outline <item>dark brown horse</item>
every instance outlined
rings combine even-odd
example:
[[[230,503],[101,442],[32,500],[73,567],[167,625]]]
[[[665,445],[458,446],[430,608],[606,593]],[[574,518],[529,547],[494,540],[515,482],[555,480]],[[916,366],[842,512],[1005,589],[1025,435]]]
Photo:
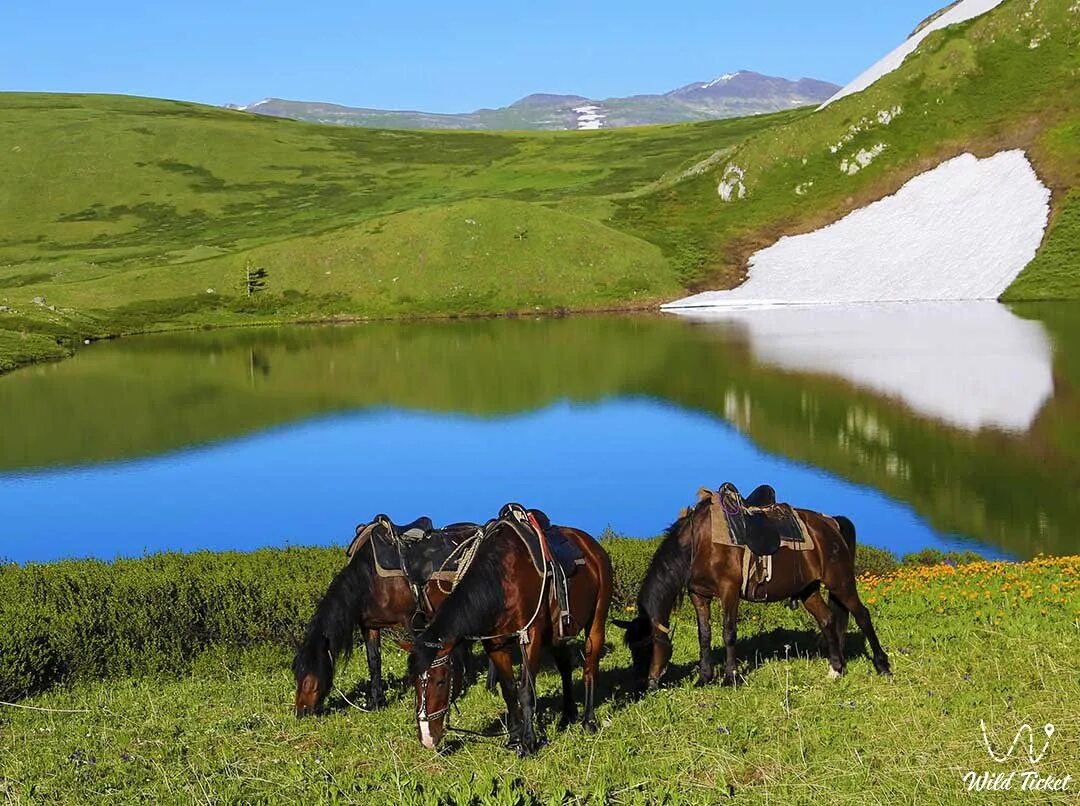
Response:
[[[374,708],[385,707],[386,701],[381,669],[381,630],[389,628],[415,629],[424,626],[416,623],[418,615],[426,622],[448,596],[449,586],[443,581],[429,579],[417,588],[405,576],[389,576],[378,573],[373,547],[376,540],[387,536],[391,528],[388,520],[378,520],[357,529],[358,536],[368,529],[362,545],[357,546],[348,563],[334,578],[309,623],[293,664],[296,687],[294,706],[297,717],[316,713],[333,687],[336,667],[348,659],[353,649],[354,631],[359,628],[363,633],[370,678],[370,705]],[[442,531],[467,536],[480,530],[477,524],[457,524]]]
[[[549,648],[563,680],[562,727],[576,719],[576,706],[572,692],[572,655],[564,639],[585,632],[583,680],[585,692],[584,728],[597,729],[594,711],[598,666],[605,639],[605,624],[612,594],[612,566],[608,554],[588,533],[569,527],[553,527],[554,531],[579,552],[583,562],[567,580],[568,622],[562,622],[553,592],[554,576],[538,572],[532,553],[520,535],[519,526],[506,517],[490,522],[472,565],[425,630],[417,638],[408,663],[416,690],[418,736],[426,748],[435,749],[445,735],[455,682],[451,654],[463,639],[481,640],[495,668],[508,711],[509,745],[523,755],[534,753],[539,744],[534,724],[536,701],[534,685],[542,649]],[[520,678],[515,685],[511,649],[520,643],[522,658]]]
[[[723,634],[726,650],[723,684],[732,686],[736,679],[736,629],[739,600],[743,595],[743,548],[715,542],[712,538],[712,509],[723,505],[709,493],[670,525],[650,564],[637,599],[637,616],[631,621],[614,622],[624,628],[638,676],[654,691],[665,671],[672,653],[669,618],[682,591],[688,591],[697,614],[700,657],[698,670],[701,683],[712,681],[710,608],[713,598],[719,598],[723,612]],[[799,551],[781,547],[772,558],[772,572],[763,601],[799,600],[816,620],[828,646],[831,677],[845,673],[843,647],[849,613],[853,616],[873,651],[873,665],[880,674],[891,674],[889,661],[877,637],[869,612],[857,594],[854,565],[855,531],[852,522],[843,516],[833,517],[802,509],[796,509],[815,545],[811,550]],[[766,495],[772,488],[759,488],[747,501]],[[821,595],[822,584],[829,592],[828,604]]]

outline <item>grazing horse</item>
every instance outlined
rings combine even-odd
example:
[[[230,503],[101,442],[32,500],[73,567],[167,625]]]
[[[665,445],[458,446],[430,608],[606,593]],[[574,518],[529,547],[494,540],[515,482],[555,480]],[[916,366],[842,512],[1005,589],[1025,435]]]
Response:
[[[433,530],[430,520],[423,518],[405,527],[397,527],[382,515],[377,520],[357,528],[357,538],[349,549],[350,561],[334,578],[309,623],[293,664],[296,687],[294,709],[298,717],[316,713],[333,686],[336,666],[348,659],[352,652],[354,632],[359,626],[363,632],[370,679],[370,705],[375,708],[384,707],[386,701],[381,669],[381,630],[391,628],[418,629],[435,612],[451,590],[431,561],[443,562],[450,551],[448,567],[455,563],[481,532],[478,524],[456,524],[441,530]],[[380,564],[377,552],[384,553],[404,557],[398,564],[406,567],[408,556],[420,554],[420,580],[412,579],[404,572],[388,573]],[[399,550],[401,533],[427,535],[423,540],[413,540],[411,549]],[[463,646],[460,652],[467,653],[469,647]]]
[[[536,699],[534,683],[543,647],[550,649],[562,678],[563,700],[560,728],[575,721],[577,710],[572,691],[572,654],[565,640],[585,632],[583,679],[585,692],[584,728],[593,732],[597,727],[594,711],[598,666],[605,639],[605,624],[612,594],[612,564],[606,551],[586,532],[568,527],[550,526],[541,512],[508,505],[500,513],[500,518],[489,523],[472,565],[421,635],[417,636],[408,664],[416,690],[418,736],[425,747],[435,749],[444,737],[455,687],[451,654],[462,640],[480,640],[495,668],[508,711],[508,745],[523,756],[535,752],[539,744],[534,722]],[[576,555],[576,570],[564,577],[555,571],[560,553]],[[522,661],[520,679],[515,686],[511,650],[515,643],[521,646]],[[539,537],[539,547],[528,542]]]
[[[651,692],[657,688],[672,655],[669,621],[672,610],[684,590],[688,591],[697,614],[700,657],[698,669],[701,684],[711,682],[715,675],[712,667],[710,610],[713,597],[719,598],[723,609],[723,636],[726,648],[723,685],[733,685],[736,680],[736,628],[739,599],[744,597],[744,547],[719,543],[713,539],[713,510],[724,505],[712,491],[703,490],[701,499],[670,526],[651,561],[637,599],[637,616],[632,620],[614,622],[625,629],[636,672]],[[771,575],[760,601],[800,600],[817,622],[828,646],[831,678],[845,672],[843,648],[849,613],[854,617],[872,649],[874,668],[881,674],[891,674],[888,657],[880,645],[869,612],[857,594],[854,565],[855,531],[852,522],[843,516],[831,517],[807,510],[795,509],[814,545],[807,551],[781,547],[771,558]],[[748,505],[767,506],[776,502],[771,487],[761,487],[745,500]],[[828,605],[820,593],[822,584],[829,592]]]

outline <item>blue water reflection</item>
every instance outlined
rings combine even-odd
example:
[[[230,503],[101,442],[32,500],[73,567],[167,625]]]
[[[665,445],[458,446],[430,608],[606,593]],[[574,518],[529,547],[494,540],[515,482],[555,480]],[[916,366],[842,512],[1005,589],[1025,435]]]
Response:
[[[399,521],[427,513],[438,523],[489,518],[509,499],[544,508],[556,522],[577,525],[598,535],[606,526],[626,535],[651,536],[663,529],[694,496],[698,486],[730,480],[747,490],[765,481],[774,485],[783,499],[808,508],[849,515],[857,525],[861,542],[883,546],[900,553],[928,547],[971,547],[956,537],[937,533],[907,506],[818,469],[763,452],[725,421],[645,398],[622,397],[587,405],[558,403],[536,412],[493,419],[381,409],[321,418],[243,438],[137,461],[0,476],[0,507],[7,525],[0,554],[18,562],[89,556],[106,559],[166,550],[245,549],[286,544],[328,544],[348,541],[356,524],[383,510]]]

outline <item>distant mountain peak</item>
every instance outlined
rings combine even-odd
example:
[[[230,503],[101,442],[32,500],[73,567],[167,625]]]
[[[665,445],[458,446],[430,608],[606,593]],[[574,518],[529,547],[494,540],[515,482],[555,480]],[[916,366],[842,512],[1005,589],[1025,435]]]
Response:
[[[806,78],[795,81],[744,70],[722,74],[709,81],[692,83],[661,95],[649,94],[599,100],[572,94],[536,93],[525,96],[506,107],[455,114],[357,108],[332,104],[267,98],[242,106],[229,106],[240,111],[331,124],[392,128],[510,130],[581,130],[708,120],[758,114],[796,107],[820,104],[839,89],[837,85]]]

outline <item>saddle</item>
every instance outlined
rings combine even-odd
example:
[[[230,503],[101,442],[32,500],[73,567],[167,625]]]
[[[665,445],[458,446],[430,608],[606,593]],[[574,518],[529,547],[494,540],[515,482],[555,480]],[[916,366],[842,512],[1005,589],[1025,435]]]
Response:
[[[576,543],[568,539],[557,527],[553,527],[548,517],[543,511],[536,509],[526,509],[519,504],[509,503],[500,510],[497,521],[506,521],[512,525],[528,549],[534,566],[539,574],[544,574],[545,564],[545,554],[540,535],[535,528],[529,528],[528,515],[533,516],[542,533],[548,549],[547,556],[554,562],[549,565],[549,574],[552,565],[568,578],[572,577],[585,562],[584,555]]]
[[[771,486],[763,485],[755,490],[748,498],[744,498],[732,483],[724,483],[716,495],[731,544],[744,546],[758,556],[774,555],[785,543],[800,544],[810,541],[801,520],[790,505],[776,502],[775,492]]]
[[[511,526],[526,547],[535,568],[542,577],[552,579],[551,597],[559,615],[555,620],[555,640],[569,638],[568,632],[572,621],[569,603],[569,581],[585,563],[584,555],[577,543],[568,539],[557,527],[553,527],[547,515],[538,509],[525,509],[521,504],[509,503],[502,508],[496,520],[488,524],[488,528],[497,523],[505,523]]]
[[[752,601],[764,601],[767,597],[767,587],[772,577],[773,556],[782,548],[798,551],[807,551],[814,548],[814,543],[800,516],[790,505],[776,502],[775,489],[763,484],[744,499],[734,484],[725,483],[716,491],[703,489],[699,495],[711,498],[712,542],[739,547],[743,549],[743,597]]]
[[[435,529],[430,518],[423,517],[403,526],[395,524],[385,515],[378,515],[371,523],[358,525],[354,539],[346,554],[351,558],[364,546],[370,544],[377,574],[383,577],[404,577],[415,590],[421,589],[431,580],[454,582],[460,577],[459,566],[468,553],[463,550],[464,544],[481,534],[481,526],[473,523],[461,523],[449,525],[441,529]]]

